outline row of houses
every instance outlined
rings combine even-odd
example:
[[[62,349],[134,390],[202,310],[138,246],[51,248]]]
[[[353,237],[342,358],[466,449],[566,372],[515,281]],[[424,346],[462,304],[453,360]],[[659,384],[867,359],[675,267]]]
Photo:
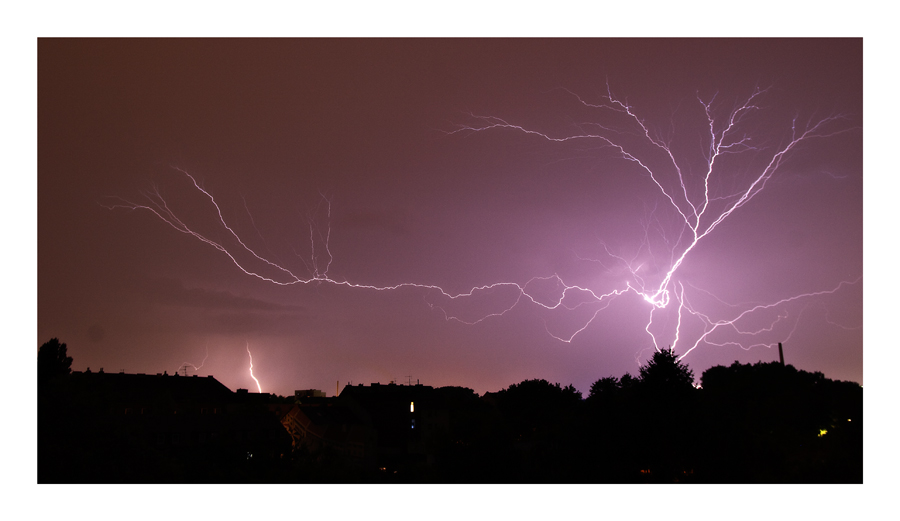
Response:
[[[337,397],[311,396],[309,392],[296,392],[294,404],[270,404],[269,408],[277,413],[295,448],[305,447],[312,451],[329,450],[341,455],[349,464],[364,468],[377,468],[387,472],[426,467],[434,464],[436,448],[449,431],[449,410],[442,402],[433,387],[422,385],[403,385],[374,383],[368,386],[360,385],[346,385]]]
[[[86,450],[95,458],[109,450],[120,456],[142,451],[173,460],[202,461],[251,459],[273,461],[286,459],[293,450],[300,450],[315,455],[330,454],[336,456],[342,465],[358,469],[374,469],[389,473],[428,466],[434,463],[436,445],[449,431],[449,414],[430,385],[348,385],[335,397],[325,397],[321,391],[298,391],[289,403],[265,393],[250,393],[244,389],[232,391],[212,377],[159,374],[92,373],[77,371],[68,376],[64,391],[50,405],[44,399],[38,427],[43,439],[72,450]],[[52,431],[69,431],[55,438]],[[58,454],[59,450],[51,449],[43,452]]]

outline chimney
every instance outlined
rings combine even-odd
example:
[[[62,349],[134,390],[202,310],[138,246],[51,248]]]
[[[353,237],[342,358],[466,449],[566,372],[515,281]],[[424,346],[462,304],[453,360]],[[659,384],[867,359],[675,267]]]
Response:
[[[778,345],[780,363],[783,367],[785,365],[784,360],[782,344],[783,343],[779,342]]]

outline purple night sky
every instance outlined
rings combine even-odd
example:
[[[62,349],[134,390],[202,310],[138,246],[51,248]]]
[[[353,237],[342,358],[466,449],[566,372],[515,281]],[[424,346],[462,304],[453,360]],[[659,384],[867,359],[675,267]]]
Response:
[[[778,360],[777,342],[783,342],[786,362],[830,378],[863,382],[863,303],[862,39],[734,40],[677,39],[481,40],[114,40],[38,40],[38,345],[54,336],[67,343],[74,370],[173,374],[187,362],[231,388],[257,389],[249,365],[264,391],[283,395],[314,387],[333,396],[335,384],[389,382],[465,386],[481,394],[535,377],[574,386],[585,395],[597,378],[636,373],[655,347],[673,346],[684,358],[697,377],[710,366]],[[638,292],[652,293],[691,241],[692,211],[702,212],[701,232],[752,187],[754,195],[697,242],[670,279],[668,307],[656,311]],[[763,89],[727,135],[706,186],[710,125],[700,102],[711,101],[716,133],[757,88]],[[185,226],[231,251],[234,259],[146,211],[121,206],[149,204],[155,190]],[[245,274],[236,264],[281,283],[297,279],[251,255],[221,226],[216,208],[186,173],[214,198],[224,220],[253,252],[311,283],[278,284]],[[797,143],[763,182],[756,182],[776,152],[814,124],[832,116],[812,138]],[[712,322],[733,320],[751,308],[822,292],[755,311],[701,339]],[[664,149],[647,142],[638,121],[675,156],[685,188]],[[640,162],[630,160],[603,138],[548,140],[587,134],[608,136]],[[468,298],[448,299],[436,287],[452,295],[499,283]],[[562,296],[559,280],[573,287],[556,309],[545,309]],[[637,120],[606,98],[609,94],[629,107]],[[384,287],[419,284],[383,291],[333,283]],[[625,292],[614,298],[594,298],[616,290]],[[702,211],[705,185],[710,203]]]

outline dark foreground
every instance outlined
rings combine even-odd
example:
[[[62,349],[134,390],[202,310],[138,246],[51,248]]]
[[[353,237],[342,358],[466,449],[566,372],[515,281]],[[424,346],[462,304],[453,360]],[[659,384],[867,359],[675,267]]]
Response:
[[[540,380],[529,380],[480,397],[468,388],[390,385],[346,386],[338,397],[326,398],[308,393],[288,398],[229,390],[211,377],[57,372],[39,371],[38,408],[38,483],[862,483],[862,388],[858,384],[832,380],[776,363],[709,368],[701,377],[702,389],[693,388],[691,371],[666,353],[658,353],[637,377],[598,379],[585,400],[577,390]]]

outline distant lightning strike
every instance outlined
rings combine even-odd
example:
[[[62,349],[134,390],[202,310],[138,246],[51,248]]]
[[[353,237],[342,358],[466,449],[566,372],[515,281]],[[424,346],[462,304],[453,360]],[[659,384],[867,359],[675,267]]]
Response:
[[[657,190],[680,217],[680,230],[674,240],[667,236],[654,210],[651,216],[667,250],[667,269],[658,282],[651,285],[638,272],[644,263],[636,263],[642,249],[652,256],[655,252],[650,247],[651,221],[646,222],[640,248],[631,260],[613,253],[601,242],[607,256],[622,266],[630,276],[620,287],[603,292],[583,286],[567,284],[560,275],[536,276],[524,283],[500,282],[474,287],[467,292],[451,293],[436,285],[407,282],[386,286],[367,285],[333,278],[328,274],[334,257],[329,249],[331,201],[323,196],[326,205],[328,226],[323,234],[314,224],[314,215],[309,216],[310,259],[302,261],[308,273],[304,278],[280,263],[274,262],[250,247],[226,221],[216,200],[189,172],[176,168],[213,208],[226,238],[218,241],[189,227],[171,210],[158,190],[143,192],[145,203],[137,203],[120,198],[105,207],[148,211],[179,232],[187,234],[225,254],[245,274],[276,285],[322,283],[383,292],[412,287],[436,293],[452,301],[486,294],[493,290],[509,290],[513,296],[505,304],[498,301],[496,311],[480,314],[478,319],[463,319],[426,300],[431,307],[441,311],[446,319],[472,324],[506,314],[524,300],[546,310],[573,310],[589,303],[599,307],[568,334],[547,333],[559,341],[570,342],[590,325],[615,297],[634,292],[650,306],[645,329],[656,350],[667,344],[674,348],[681,343],[688,344],[681,359],[703,343],[710,345],[742,344],[738,342],[715,342],[709,338],[717,331],[730,329],[739,335],[750,336],[772,328],[784,318],[781,314],[767,327],[752,332],[739,328],[738,322],[757,311],[768,310],[799,299],[833,293],[860,280],[843,281],[831,289],[787,297],[773,303],[751,306],[728,320],[714,320],[691,305],[685,291],[685,285],[673,278],[696,246],[724,221],[759,194],[781,166],[789,153],[805,141],[833,136],[853,129],[836,127],[842,116],[830,116],[802,123],[795,117],[792,122],[790,136],[777,148],[756,147],[754,139],[745,133],[742,124],[761,108],[756,104],[767,90],[757,89],[741,103],[737,103],[723,116],[717,116],[713,104],[715,97],[707,101],[696,97],[706,119],[701,156],[706,164],[701,168],[686,167],[687,159],[678,157],[670,143],[655,134],[630,106],[614,97],[608,88],[600,103],[589,103],[571,93],[582,107],[618,118],[630,127],[624,130],[595,122],[583,123],[579,128],[594,131],[555,136],[514,124],[496,117],[471,115],[478,124],[462,126],[448,134],[512,131],[552,142],[597,141],[646,174]],[[743,187],[725,195],[711,193],[711,181],[719,175],[724,157],[749,153],[766,158],[759,170]],[[674,330],[669,342],[659,342],[655,328],[655,316],[674,302],[677,307]],[[691,341],[682,337],[687,318],[702,326],[702,333]],[[555,297],[538,296],[530,286],[549,282],[556,283]],[[702,178],[691,188],[685,172],[702,171]],[[665,168],[650,166],[663,158]],[[654,159],[645,149],[655,150],[658,156]],[[581,259],[594,261],[607,268],[599,259]]]
[[[259,393],[262,393],[260,384],[258,380],[253,373],[253,368],[252,355],[249,349],[249,341],[246,345],[246,349],[248,353],[250,360],[249,372],[252,379],[256,382]]]
[[[186,375],[186,368],[189,366],[193,368],[195,372],[202,368],[209,356],[208,343],[206,345],[206,353],[204,358],[199,366],[189,362],[185,362],[179,366],[179,371],[184,369]]]

